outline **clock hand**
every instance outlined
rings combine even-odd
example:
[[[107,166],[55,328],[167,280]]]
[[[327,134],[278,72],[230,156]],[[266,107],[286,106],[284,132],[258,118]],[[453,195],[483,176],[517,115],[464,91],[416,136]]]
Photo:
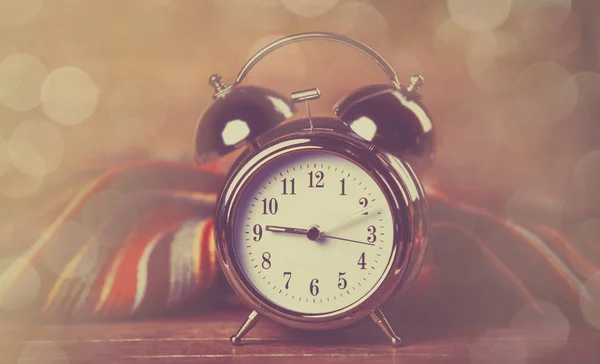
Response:
[[[356,243],[373,246],[376,244],[372,243],[364,242],[355,240],[338,237],[331,236],[327,235],[322,235],[322,237],[339,240]]]
[[[308,231],[308,229],[303,229],[290,227],[278,226],[270,225],[266,225],[264,230],[279,233],[288,233],[293,234],[306,235]]]
[[[339,220],[334,224],[327,226],[321,231],[326,232],[334,231],[340,228],[345,226],[353,221],[364,213],[371,210],[375,207],[374,205],[370,205],[351,214],[346,216]]]
[[[367,245],[374,245],[376,244],[349,239],[344,238],[325,235],[319,232],[318,228],[312,226],[311,229],[305,229],[290,227],[278,226],[270,225],[266,225],[264,230],[279,233],[286,233],[303,235],[307,236],[311,240],[316,240],[321,237],[351,242]]]

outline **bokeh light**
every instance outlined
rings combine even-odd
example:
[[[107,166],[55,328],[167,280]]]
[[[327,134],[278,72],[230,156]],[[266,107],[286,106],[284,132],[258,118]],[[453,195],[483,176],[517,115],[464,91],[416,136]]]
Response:
[[[389,39],[389,26],[386,17],[376,8],[371,3],[360,1],[349,1],[341,4],[333,9],[328,15],[329,19],[324,26],[324,30],[335,32],[353,37],[357,37],[364,42],[368,42],[372,45],[385,42]]]
[[[95,266],[98,260],[98,246],[95,242],[94,238],[89,230],[81,224],[73,221],[67,221],[60,232],[61,249],[46,249],[44,256],[44,260],[47,266],[55,273],[65,278],[71,278],[80,277],[90,272]],[[78,264],[71,264],[72,262]]]
[[[0,311],[12,311],[25,308],[30,305],[35,300],[39,293],[41,286],[41,279],[37,271],[26,261],[21,258],[0,259],[0,272],[3,272],[3,276],[13,276],[15,272],[19,272],[20,284],[13,284],[8,280],[0,280]]]
[[[593,72],[580,72],[573,75],[573,76],[578,88],[578,101],[574,113],[577,118],[582,121],[591,120],[595,117],[596,112],[595,111],[598,106],[597,100],[600,100],[600,74]],[[600,127],[594,131],[600,132]]]
[[[600,270],[593,275],[589,279],[582,288],[580,292],[580,304],[584,319],[591,325],[599,329],[600,329]]]
[[[480,88],[490,91],[505,91],[514,86],[519,75],[522,69],[515,60],[516,56],[521,52],[521,46],[519,41],[508,32],[497,31],[493,33],[484,33],[474,38],[466,54],[469,73],[472,79]]]
[[[565,57],[574,51],[579,47],[581,39],[581,23],[577,14],[570,11],[570,4],[564,4],[559,1],[555,2],[557,6],[552,6],[550,1],[538,1],[543,5],[538,7],[534,10],[528,11],[523,18],[521,24],[520,35],[524,41],[531,49],[544,56],[554,59]]]
[[[549,61],[542,61],[531,64],[525,68],[519,77],[514,95],[514,99],[522,116],[528,123],[541,124],[551,124],[564,120],[574,109],[577,102],[578,92],[577,85],[569,73],[564,67],[557,63]]]
[[[513,6],[513,10],[520,12],[535,11],[543,9],[554,9],[561,10],[567,13],[571,10],[572,4],[572,0],[512,0]]]
[[[12,236],[14,229],[14,225],[13,218],[7,210],[0,208],[0,249],[5,246],[7,246],[11,241]]]
[[[230,29],[239,34],[239,32],[245,32],[249,29],[255,29],[273,31],[286,27],[295,17],[293,13],[286,11],[282,6],[269,6],[272,0],[266,0],[264,4],[258,4],[260,0],[224,1],[219,0],[210,2],[214,8],[213,17],[219,20],[221,29]],[[244,45],[237,43],[241,46]]]
[[[11,199],[18,199],[30,196],[32,195],[40,189],[44,181],[44,176],[31,176],[22,173],[13,168],[8,170],[0,180],[0,194]]]
[[[78,124],[84,121],[90,117],[96,108],[98,100],[98,87],[91,77],[82,70],[76,67],[64,67],[52,71],[45,80],[42,86],[41,97],[44,111],[49,118],[61,124],[70,125]]]
[[[47,75],[47,69],[37,58],[29,54],[12,54],[3,59],[0,63],[0,101],[8,107],[16,105],[23,104],[32,108],[36,106],[35,99],[36,95],[39,104],[39,88],[35,91],[36,82]],[[10,53],[12,50],[8,47],[4,50]],[[19,96],[23,96],[25,99],[19,102]],[[7,104],[5,104],[4,98],[7,98]],[[33,101],[33,105],[27,105]],[[23,111],[28,109],[26,109],[17,111]],[[38,85],[41,85],[41,80]]]
[[[579,206],[585,211],[591,211],[600,205],[600,149],[587,154],[575,165],[573,177],[575,189],[576,200]]]
[[[49,123],[43,120],[31,120],[20,123],[14,131],[8,142],[8,149],[11,159],[11,163],[16,169],[25,174],[31,176],[36,177],[45,175],[55,170],[59,165],[63,157],[64,151],[64,141],[60,133]]]
[[[8,144],[6,140],[4,139],[2,135],[0,135],[0,179],[4,173],[9,169],[10,165],[10,156],[8,150]]]
[[[587,219],[577,225],[570,234],[570,240],[573,244],[572,250],[576,250],[577,253],[582,253],[585,258],[597,266],[600,266],[600,219]],[[585,267],[581,267],[577,260],[572,260],[574,269],[587,278],[590,278],[590,272],[586,271]],[[572,253],[569,258],[574,258]]]
[[[18,53],[18,51],[16,47],[8,41],[0,39],[0,62],[1,62],[6,58],[10,56]]]
[[[570,330],[570,325],[569,321],[558,307],[551,302],[543,301],[538,301],[538,305],[541,309],[541,313],[533,308],[531,305],[527,305],[518,311],[511,321],[509,327],[514,330],[518,330],[520,336],[525,346],[528,357],[551,357],[555,356],[557,352],[563,348],[567,342]],[[539,345],[540,342],[544,342],[543,346]]]
[[[28,111],[39,105],[41,101],[40,94],[41,86],[48,73],[47,69],[39,59],[29,54],[17,54],[7,57],[0,65],[0,84],[4,84],[0,89],[0,102],[5,106],[16,111]]]
[[[282,5],[288,10],[293,13],[301,17],[308,18],[320,16],[324,14],[333,8],[337,4],[338,0],[304,0],[300,1],[294,0],[281,0]]]
[[[70,360],[66,353],[56,343],[49,341],[36,341],[34,342],[30,342],[25,344],[21,353],[17,361],[18,364],[24,364],[34,362],[38,362],[58,364],[69,364]]]
[[[265,8],[278,6],[281,4],[281,0],[244,0],[253,4],[254,5],[262,7],[267,7]]]
[[[0,0],[0,23],[13,26],[23,24],[31,21],[39,14],[42,9],[44,4],[44,0]]]
[[[511,0],[490,0],[486,1],[474,0],[448,0],[448,7],[453,20],[459,26],[470,31],[480,32],[493,30],[505,22],[509,15],[511,8]]]
[[[440,23],[437,27],[435,31],[435,37],[436,45],[441,48],[440,45],[446,46],[450,46],[454,48],[461,49],[467,49],[473,36],[473,34],[463,28],[459,27],[453,20],[452,18],[448,18]]]

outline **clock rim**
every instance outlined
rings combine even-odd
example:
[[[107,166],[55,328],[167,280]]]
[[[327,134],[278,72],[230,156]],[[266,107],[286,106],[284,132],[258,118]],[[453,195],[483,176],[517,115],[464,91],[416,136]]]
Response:
[[[428,226],[426,199],[422,186],[409,165],[386,153],[376,150],[373,145],[329,129],[316,130],[302,130],[291,133],[263,145],[256,143],[240,156],[232,168],[218,200],[215,216],[215,235],[219,261],[225,276],[233,290],[247,306],[270,319],[290,327],[312,330],[321,330],[337,328],[348,325],[361,319],[379,307],[395,293],[406,289],[418,274],[427,248]],[[321,314],[310,314],[291,311],[274,304],[252,286],[239,266],[233,245],[233,220],[239,199],[251,179],[265,165],[277,158],[297,151],[324,151],[336,154],[357,164],[378,184],[384,194],[392,212],[394,231],[392,252],[383,274],[369,291],[357,301],[339,310]]]

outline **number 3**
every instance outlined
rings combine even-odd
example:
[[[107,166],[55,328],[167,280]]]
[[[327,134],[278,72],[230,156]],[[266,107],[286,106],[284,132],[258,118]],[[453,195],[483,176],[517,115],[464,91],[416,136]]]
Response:
[[[368,229],[369,237],[368,235],[367,240],[369,243],[373,243],[377,240],[376,237],[376,230],[375,226],[371,225],[369,225],[367,231]]]

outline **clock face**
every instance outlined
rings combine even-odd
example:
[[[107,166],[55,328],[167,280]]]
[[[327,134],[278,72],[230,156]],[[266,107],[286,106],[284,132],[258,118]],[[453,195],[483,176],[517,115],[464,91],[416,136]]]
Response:
[[[291,152],[273,160],[255,173],[239,196],[233,219],[233,249],[240,269],[249,284],[268,301],[281,308],[300,314],[324,314],[341,310],[367,298],[381,282],[387,273],[394,245],[394,222],[390,206],[377,182],[358,164],[334,153],[312,150]]]

